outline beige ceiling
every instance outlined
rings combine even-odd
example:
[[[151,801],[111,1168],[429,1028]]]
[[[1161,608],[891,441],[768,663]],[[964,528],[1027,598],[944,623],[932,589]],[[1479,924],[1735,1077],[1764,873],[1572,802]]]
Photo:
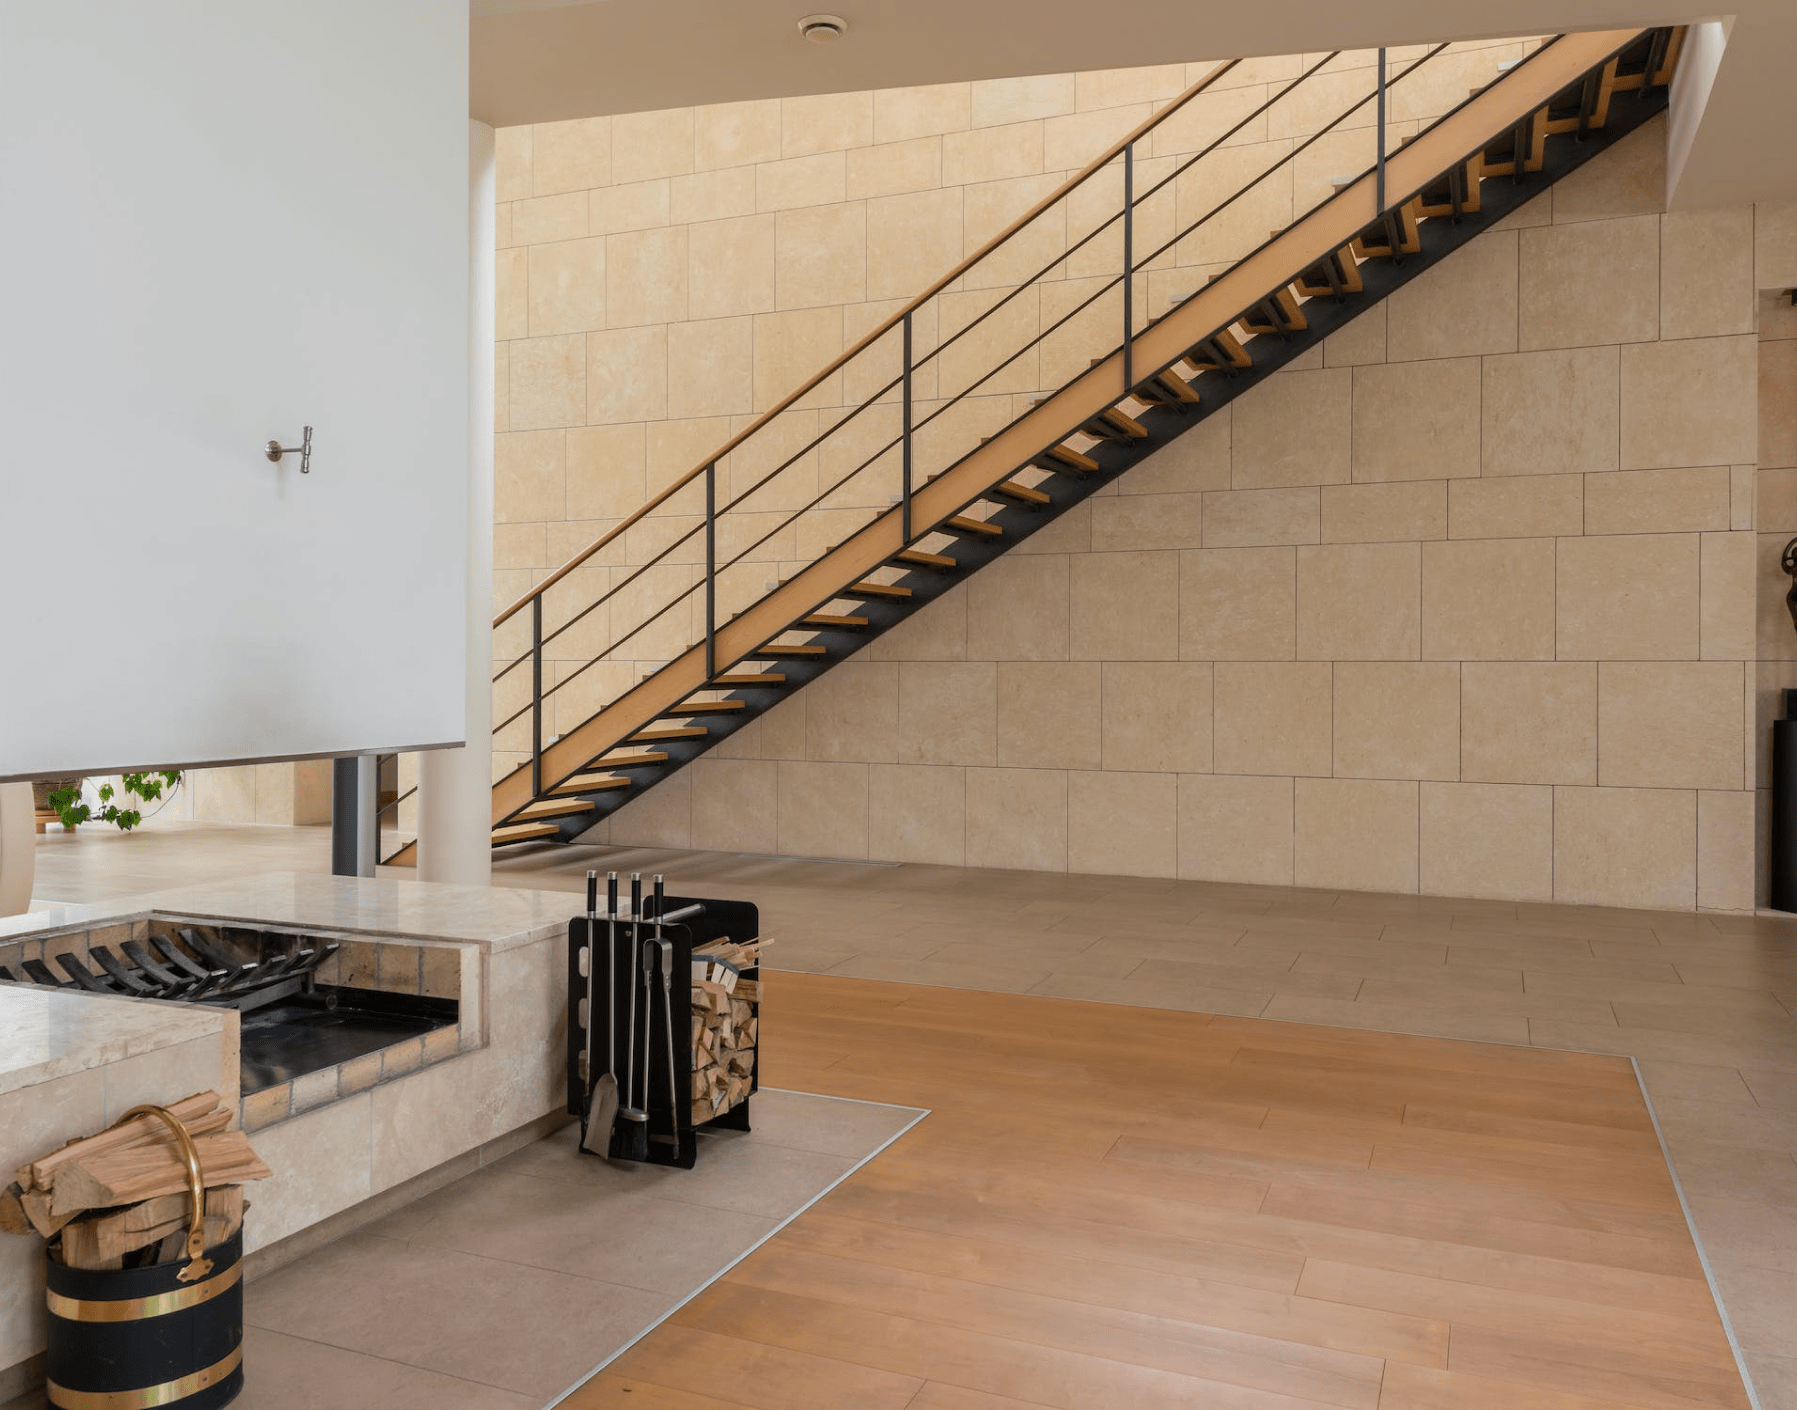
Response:
[[[498,126],[725,101],[1241,56],[1685,21],[1696,18],[1667,0],[1363,0],[1350,6],[1329,0],[1000,0],[472,0],[471,101],[473,116]],[[1797,129],[1797,87],[1787,71],[1797,44],[1797,0],[1736,0],[1735,23],[1705,116],[1679,186],[1678,205],[1705,205],[1797,197],[1797,166],[1788,135]],[[848,37],[827,47],[802,41],[794,22],[815,8],[849,21]]]

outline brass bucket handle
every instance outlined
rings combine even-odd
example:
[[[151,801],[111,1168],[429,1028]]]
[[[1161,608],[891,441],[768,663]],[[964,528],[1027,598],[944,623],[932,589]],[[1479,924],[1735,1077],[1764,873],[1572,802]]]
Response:
[[[168,1109],[154,1105],[140,1105],[130,1110],[115,1123],[115,1127],[140,1115],[155,1116],[168,1126],[179,1148],[186,1167],[192,1208],[186,1246],[188,1264],[177,1276],[177,1281],[188,1283],[207,1276],[212,1270],[212,1262],[205,1258],[204,1220],[206,1199],[204,1177],[197,1148],[185,1125]]]

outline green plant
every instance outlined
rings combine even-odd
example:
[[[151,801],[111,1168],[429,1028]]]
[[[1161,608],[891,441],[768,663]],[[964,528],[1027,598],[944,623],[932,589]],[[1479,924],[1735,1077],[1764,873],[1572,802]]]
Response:
[[[171,792],[183,777],[179,770],[163,770],[121,774],[120,785],[124,795],[149,802],[162,798],[165,787]],[[54,790],[49,796],[50,805],[59,812],[64,827],[70,829],[95,817],[93,807],[81,801],[80,788]],[[113,801],[116,795],[112,784],[103,784],[97,792],[102,808],[98,816],[101,821],[115,824],[122,830],[130,830],[142,822],[142,811],[137,808],[122,808]]]

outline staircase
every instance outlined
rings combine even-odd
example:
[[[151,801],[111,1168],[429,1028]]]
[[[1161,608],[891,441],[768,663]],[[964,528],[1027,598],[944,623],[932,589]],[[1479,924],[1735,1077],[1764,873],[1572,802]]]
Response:
[[[1188,160],[1151,159],[1153,136],[1236,66],[1224,63],[750,426],[499,615],[494,624],[502,714],[495,737],[494,846],[570,841],[1201,422],[1663,109],[1685,31],[1661,28],[1566,35],[1550,41],[1419,131],[1397,133],[1386,115],[1451,70],[1453,45],[1344,76],[1339,54],[1323,57]],[[1233,137],[1280,106],[1326,94],[1340,99],[1338,115],[1243,185],[1209,180]],[[1202,266],[1227,227],[1251,221],[1268,191],[1291,189],[1289,221],[1223,268]],[[836,378],[863,398],[852,407],[807,412],[806,399]],[[1147,296],[1190,269],[1189,283],[1154,317]],[[1055,218],[1067,239],[1036,269],[1041,232]],[[1034,321],[1013,316],[1034,297],[1044,313]],[[1325,160],[1359,175],[1319,178]],[[411,862],[412,843],[389,861]]]

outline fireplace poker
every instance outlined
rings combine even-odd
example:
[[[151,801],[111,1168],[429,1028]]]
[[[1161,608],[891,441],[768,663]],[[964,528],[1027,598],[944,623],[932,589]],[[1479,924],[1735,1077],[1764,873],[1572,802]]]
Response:
[[[633,873],[631,879],[630,935],[631,973],[629,983],[629,1020],[626,1055],[627,1065],[624,1095],[625,1101],[617,1113],[626,1121],[619,1138],[619,1158],[640,1162],[648,1157],[648,1119],[646,1111],[647,1075],[647,1058],[644,1059],[644,1105],[637,1106],[636,1028],[637,1024],[636,986],[640,967],[637,939],[642,906],[642,879],[640,873]],[[648,1015],[644,1013],[645,1054],[647,1049]],[[646,995],[648,980],[647,973],[643,970],[641,977]]]
[[[680,1107],[674,1044],[672,995],[673,943],[665,939],[657,939],[654,943],[659,946],[664,1007],[664,1030],[666,1037],[669,1096],[669,1111],[671,1139],[678,1153],[680,1141]]]
[[[615,956],[618,901],[618,875],[610,871],[607,881],[607,956],[605,992],[607,1040],[606,1069],[589,1088],[588,1113],[583,1128],[581,1149],[608,1159],[618,1110],[618,1087],[616,1077],[616,1033]],[[594,972],[597,966],[593,913],[596,901],[597,873],[588,872],[589,933],[588,938],[588,1072],[594,1064],[595,987]]]
[[[645,1134],[645,1141],[643,1159],[647,1158],[647,1142],[653,1138],[648,1135],[648,1121],[646,1109],[651,1096],[652,1078],[651,1052],[652,1006],[651,973],[656,959],[656,941],[644,939],[641,946],[642,955],[643,1025],[642,1059],[643,1083],[642,1089],[644,1122],[641,1128]]]

